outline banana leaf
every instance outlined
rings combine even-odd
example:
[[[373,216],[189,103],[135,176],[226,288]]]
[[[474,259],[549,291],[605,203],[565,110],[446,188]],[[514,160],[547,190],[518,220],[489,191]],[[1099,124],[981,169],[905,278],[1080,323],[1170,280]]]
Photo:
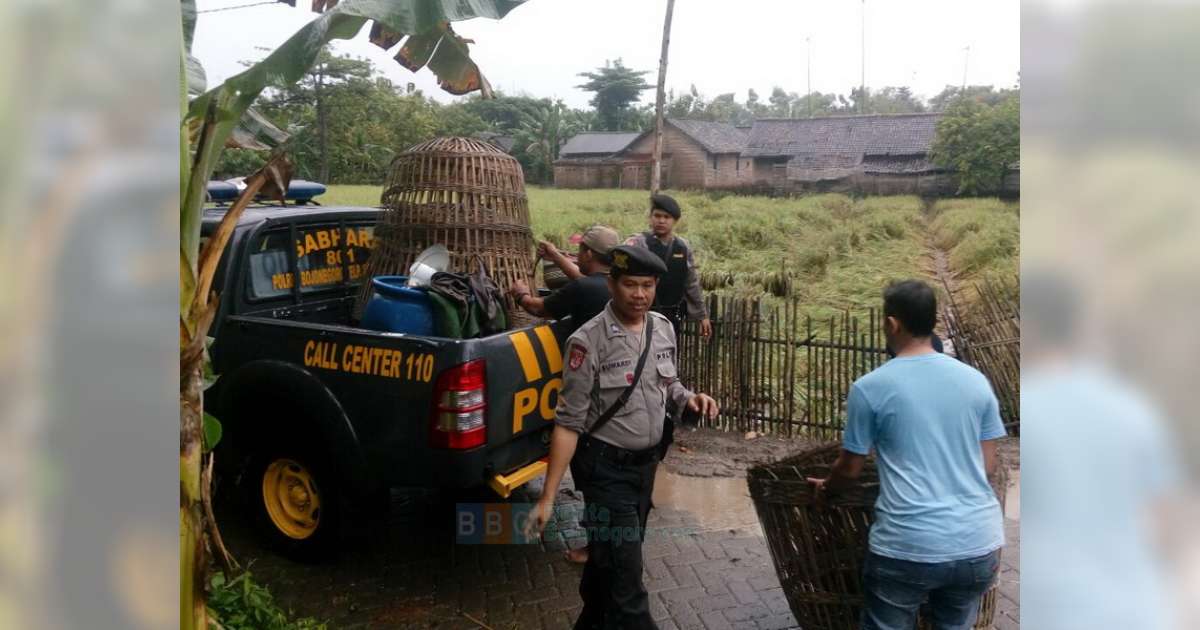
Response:
[[[468,41],[458,36],[450,27],[451,22],[480,17],[501,19],[525,0],[345,0],[321,13],[260,62],[192,100],[188,106],[184,121],[192,163],[180,166],[187,182],[181,201],[181,262],[194,270],[198,250],[200,221],[207,179],[229,138],[254,100],[267,88],[285,86],[298,81],[315,61],[320,50],[332,40],[354,38],[369,21],[378,26],[374,30],[388,36],[371,38],[379,45],[396,46],[403,38],[414,42],[414,47],[433,52],[416,60],[405,58],[406,66],[415,71],[426,64],[437,76],[443,89],[456,94],[479,90],[488,95],[490,87],[468,52]],[[182,0],[182,16],[185,56],[189,56],[196,19],[194,0]]]

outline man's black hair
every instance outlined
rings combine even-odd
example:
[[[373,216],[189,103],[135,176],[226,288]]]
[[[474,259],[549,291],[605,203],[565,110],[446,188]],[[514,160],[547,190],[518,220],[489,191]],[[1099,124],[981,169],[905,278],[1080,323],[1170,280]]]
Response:
[[[923,337],[932,334],[937,314],[937,306],[935,293],[929,285],[919,280],[907,280],[890,283],[883,291],[885,317],[895,317],[912,336]]]

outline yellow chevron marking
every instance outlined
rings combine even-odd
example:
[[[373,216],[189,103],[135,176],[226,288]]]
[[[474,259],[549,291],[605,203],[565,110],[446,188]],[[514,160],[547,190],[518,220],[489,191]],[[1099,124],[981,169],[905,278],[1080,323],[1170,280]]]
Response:
[[[549,326],[543,325],[535,328],[535,332],[541,343],[547,362],[550,372],[556,374],[562,372],[562,353],[553,332]]]
[[[538,380],[542,377],[541,368],[529,337],[523,331],[512,334],[508,337],[514,348],[518,357],[525,377],[528,382],[533,382]]]

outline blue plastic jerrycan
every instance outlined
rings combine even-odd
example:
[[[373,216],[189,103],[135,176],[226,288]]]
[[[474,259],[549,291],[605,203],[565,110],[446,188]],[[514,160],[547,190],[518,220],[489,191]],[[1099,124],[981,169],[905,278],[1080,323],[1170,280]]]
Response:
[[[360,325],[364,328],[378,331],[403,333],[432,336],[435,332],[433,308],[425,287],[416,288],[405,286],[408,276],[377,276],[372,281],[375,292],[364,311]]]

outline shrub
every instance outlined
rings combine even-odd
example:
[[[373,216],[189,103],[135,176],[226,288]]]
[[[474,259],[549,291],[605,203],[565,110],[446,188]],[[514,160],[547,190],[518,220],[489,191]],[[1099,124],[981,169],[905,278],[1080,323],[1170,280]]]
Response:
[[[310,618],[289,619],[289,614],[280,608],[267,588],[254,582],[248,570],[230,580],[221,572],[215,573],[211,579],[208,606],[213,627],[231,630],[325,630],[326,625]]]

